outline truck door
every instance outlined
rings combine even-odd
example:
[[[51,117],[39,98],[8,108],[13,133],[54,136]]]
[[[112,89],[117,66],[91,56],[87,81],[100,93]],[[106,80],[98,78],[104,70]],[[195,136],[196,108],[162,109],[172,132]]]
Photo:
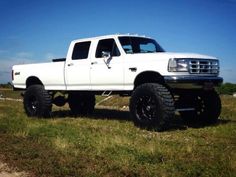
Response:
[[[89,60],[91,41],[86,41],[84,42],[79,42],[75,44],[74,43],[74,47],[70,47],[70,50],[73,50],[68,52],[68,54],[65,67],[65,81],[67,86],[67,90],[89,90],[91,89],[90,82],[90,58]]]
[[[121,54],[114,39],[110,38],[111,39],[104,39],[97,41],[97,47],[93,53],[91,57],[91,82],[92,90],[105,90],[110,91],[119,90],[123,90],[124,86],[124,78],[123,63],[124,63],[122,59]]]

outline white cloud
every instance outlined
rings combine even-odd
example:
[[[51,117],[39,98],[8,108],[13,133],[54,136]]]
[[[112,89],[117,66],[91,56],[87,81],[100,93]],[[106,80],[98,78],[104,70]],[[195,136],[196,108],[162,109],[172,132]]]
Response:
[[[17,59],[5,58],[7,59],[1,58],[0,61],[0,83],[5,83],[11,81],[11,74],[12,66],[18,64],[33,63],[33,60],[27,59]]]
[[[221,73],[220,74],[222,78],[223,76],[224,82],[227,82],[236,83],[236,71],[235,73],[234,69],[230,68],[221,68]]]
[[[52,59],[61,58],[57,55],[52,53],[47,53],[45,56],[46,60],[48,61],[52,61]]]
[[[51,62],[51,61],[53,58],[57,58],[57,55],[56,55],[52,53],[46,53],[44,58],[39,60],[40,59],[35,58],[35,56],[33,53],[24,51],[16,53],[11,56],[9,56],[9,52],[4,50],[0,50],[0,83],[5,83],[11,81],[11,73],[12,67],[13,65],[26,64],[34,63]],[[7,52],[7,57],[6,55]]]
[[[14,65],[21,64],[32,63],[36,62],[32,59],[33,55],[32,53],[28,52],[19,52],[11,56],[7,56],[4,54],[8,53],[9,55],[9,52],[8,51],[0,50],[0,83],[5,83],[11,81],[11,74],[12,66]]]
[[[28,52],[21,52],[17,53],[13,56],[3,57],[5,56],[0,56],[0,71],[3,72],[9,71],[13,65],[20,64],[32,63],[35,62],[32,58],[33,54]]]
[[[29,52],[20,52],[16,53],[16,58],[20,58],[21,59],[26,58],[24,59],[32,58],[33,54]]]

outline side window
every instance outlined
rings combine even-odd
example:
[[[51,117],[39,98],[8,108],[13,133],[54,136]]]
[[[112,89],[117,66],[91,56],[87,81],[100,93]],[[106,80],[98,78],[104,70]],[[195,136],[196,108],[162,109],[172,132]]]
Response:
[[[111,56],[120,56],[120,53],[118,48],[116,44],[114,39],[103,39],[105,40],[100,40],[97,47],[96,54],[96,58],[102,58],[102,54],[103,50],[105,52],[110,52],[111,54]]]
[[[87,59],[88,57],[89,50],[91,42],[90,41],[88,42],[83,42],[77,43],[75,44],[72,56],[72,60]]]

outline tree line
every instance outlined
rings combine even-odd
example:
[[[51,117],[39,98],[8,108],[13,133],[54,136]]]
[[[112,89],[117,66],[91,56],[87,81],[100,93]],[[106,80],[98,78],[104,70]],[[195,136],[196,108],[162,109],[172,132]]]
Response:
[[[219,88],[218,86],[217,90],[219,94],[234,95],[232,94],[236,93],[236,84],[229,83],[226,83],[222,84]]]
[[[12,84],[9,82],[5,84],[0,84],[0,88],[12,88]]]

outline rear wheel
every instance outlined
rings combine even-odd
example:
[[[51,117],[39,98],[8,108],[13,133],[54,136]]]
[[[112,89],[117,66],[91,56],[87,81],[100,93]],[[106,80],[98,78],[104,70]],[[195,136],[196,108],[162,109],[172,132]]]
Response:
[[[136,88],[131,97],[130,102],[130,113],[135,125],[145,128],[150,129],[154,129],[158,131],[161,131],[167,129],[169,125],[170,121],[174,116],[175,109],[174,108],[174,102],[172,97],[169,91],[162,85],[155,83],[148,83],[140,85]]]
[[[202,123],[213,123],[217,122],[221,112],[221,101],[218,93],[214,90],[210,91],[206,91],[194,92],[190,95],[184,95],[180,96],[180,98],[179,102],[187,106],[187,107],[191,107],[195,109],[192,111],[188,111],[180,112],[181,117],[187,122],[192,121],[198,121]]]
[[[73,92],[69,94],[68,99],[69,106],[71,110],[74,115],[85,115],[93,113],[95,105],[95,95],[93,94],[87,93],[83,93]]]
[[[42,85],[33,85],[28,87],[24,95],[24,107],[26,114],[30,117],[49,117],[51,114],[52,103],[51,102],[51,97]]]

